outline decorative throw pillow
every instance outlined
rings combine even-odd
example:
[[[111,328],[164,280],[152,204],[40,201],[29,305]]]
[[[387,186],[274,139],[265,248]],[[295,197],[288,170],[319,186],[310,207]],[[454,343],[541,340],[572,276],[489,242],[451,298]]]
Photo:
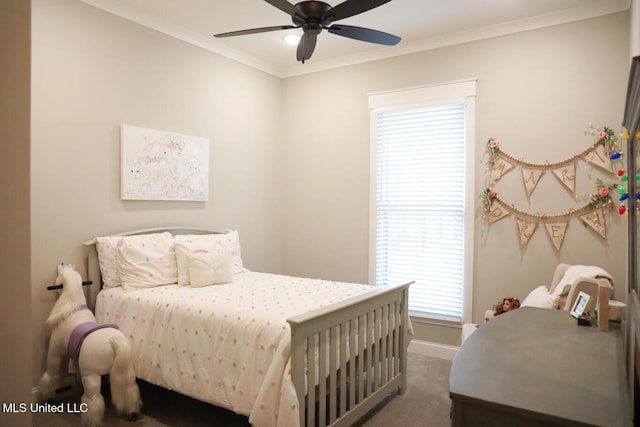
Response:
[[[215,241],[211,238],[201,238],[201,236],[192,236],[181,235],[177,236],[174,236],[174,243],[177,265],[177,280],[179,285],[184,286],[190,285],[189,258],[192,254],[197,253],[212,254],[215,249]],[[210,235],[202,235],[206,237]]]
[[[221,234],[187,235],[178,235],[174,236],[174,242],[177,262],[178,276],[178,285],[187,286],[190,284],[190,277],[188,263],[190,253],[214,253],[220,250],[225,252],[229,255],[231,274],[234,275],[247,271],[243,266],[241,255],[241,250],[238,231],[227,231]]]
[[[198,287],[223,284],[232,282],[232,277],[229,259],[228,255],[222,251],[216,254],[206,253],[192,253],[188,258],[188,267],[190,279],[190,285],[193,287]]]
[[[173,240],[170,232],[162,237],[157,239],[149,240],[143,235],[124,237],[118,245],[118,258],[119,275],[123,288],[128,290],[133,289],[145,288],[177,283],[177,268]]]
[[[559,300],[560,296],[551,294],[548,289],[545,285],[541,285],[530,292],[523,302],[522,301],[521,307],[527,307],[525,306],[544,308],[550,309],[554,309],[558,308]]]

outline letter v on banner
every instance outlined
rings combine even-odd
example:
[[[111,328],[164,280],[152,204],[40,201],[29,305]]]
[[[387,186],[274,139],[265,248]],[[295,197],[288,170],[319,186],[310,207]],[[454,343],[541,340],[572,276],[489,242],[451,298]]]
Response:
[[[522,166],[521,169],[523,181],[528,197],[530,197],[535,189],[540,179],[545,172],[543,169],[531,168],[526,167]]]

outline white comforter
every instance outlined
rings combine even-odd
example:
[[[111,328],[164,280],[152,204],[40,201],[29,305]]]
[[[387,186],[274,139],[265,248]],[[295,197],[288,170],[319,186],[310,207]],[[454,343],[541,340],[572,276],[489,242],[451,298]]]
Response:
[[[98,322],[115,323],[130,338],[134,349],[136,374],[141,379],[249,416],[253,426],[299,426],[298,402],[290,374],[290,328],[285,319],[373,289],[366,285],[307,279],[253,272],[247,272],[235,276],[233,282],[229,284],[197,288],[172,285],[129,291],[118,288],[103,289],[98,296],[95,313]]]

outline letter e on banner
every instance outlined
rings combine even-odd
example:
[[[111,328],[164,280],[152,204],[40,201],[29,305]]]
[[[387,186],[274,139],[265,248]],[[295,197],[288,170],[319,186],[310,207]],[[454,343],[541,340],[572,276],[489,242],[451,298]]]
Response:
[[[559,222],[555,223],[545,223],[545,227],[549,236],[557,251],[560,251],[566,232],[568,222]]]

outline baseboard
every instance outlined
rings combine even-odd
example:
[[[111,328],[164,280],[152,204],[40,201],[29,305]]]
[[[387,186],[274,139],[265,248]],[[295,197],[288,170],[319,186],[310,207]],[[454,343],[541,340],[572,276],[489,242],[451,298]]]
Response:
[[[453,360],[454,357],[459,347],[437,343],[412,339],[408,347],[408,352],[417,354],[421,354],[448,360]],[[56,394],[57,397],[62,396],[68,393],[81,391],[82,385],[76,376],[66,376],[61,382],[59,389],[62,388],[69,387],[69,389]],[[32,402],[37,404],[41,400],[39,391],[41,387],[37,386],[32,388]]]
[[[78,380],[76,376],[71,375],[63,378],[59,387],[58,388],[59,392],[56,392],[56,398],[62,397],[72,393],[77,393],[82,391],[82,383]],[[40,394],[40,386],[32,387],[32,403],[40,403],[42,400]]]
[[[459,347],[437,343],[413,339],[410,343],[408,349],[409,353],[421,354],[444,359],[452,361]]]

